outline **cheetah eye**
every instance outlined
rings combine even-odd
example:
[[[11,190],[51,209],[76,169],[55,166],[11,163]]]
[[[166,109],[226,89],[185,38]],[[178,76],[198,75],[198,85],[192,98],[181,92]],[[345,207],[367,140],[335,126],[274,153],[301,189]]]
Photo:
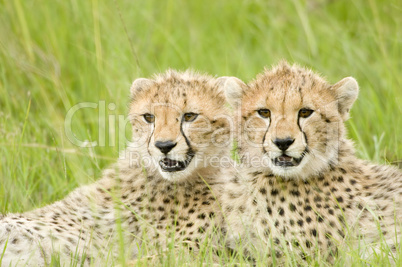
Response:
[[[302,108],[304,109],[299,110],[299,112],[298,116],[302,118],[306,118],[310,116],[314,111],[310,109],[306,108]]]
[[[263,118],[269,118],[271,117],[271,113],[269,109],[261,109],[257,110],[258,114]]]
[[[194,113],[185,113],[183,116],[184,121],[189,122],[191,122],[195,120],[198,116],[198,114]]]
[[[151,114],[147,113],[143,115],[144,118],[147,123],[153,123],[155,120],[155,116]]]

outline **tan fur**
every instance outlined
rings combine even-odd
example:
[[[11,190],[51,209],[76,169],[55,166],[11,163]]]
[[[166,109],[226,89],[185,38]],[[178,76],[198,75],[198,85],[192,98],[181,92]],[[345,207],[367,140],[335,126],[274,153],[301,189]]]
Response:
[[[228,213],[229,228],[231,233],[230,244],[234,249],[239,242],[246,246],[246,251],[256,258],[263,255],[282,257],[286,251],[297,252],[304,259],[318,250],[325,255],[335,253],[338,246],[342,245],[345,239],[351,238],[357,246],[357,237],[362,234],[367,245],[375,248],[383,238],[389,246],[391,251],[395,251],[401,237],[402,205],[402,176],[401,171],[389,166],[379,166],[356,158],[352,144],[346,137],[344,122],[348,117],[350,108],[357,96],[358,88],[356,81],[352,78],[346,78],[333,86],[318,75],[307,69],[282,62],[276,67],[266,70],[255,79],[244,92],[240,100],[243,133],[239,141],[243,163],[248,167],[242,167],[227,187],[222,198],[224,211]],[[296,158],[302,158],[298,166],[284,167],[275,165],[275,159],[283,153],[274,142],[277,138],[291,138],[295,140],[285,151],[287,155]],[[314,111],[308,118],[299,118],[299,111],[305,107]],[[269,109],[271,113],[270,118],[263,118],[257,113],[261,109]],[[372,254],[372,249],[362,249],[362,253]]]
[[[122,252],[119,243],[124,238],[124,252],[127,259],[136,255],[139,247],[143,246],[162,251],[166,250],[168,243],[173,242],[176,246],[186,245],[196,252],[207,236],[209,241],[216,240],[213,236],[220,227],[223,220],[219,204],[216,199],[221,193],[226,177],[225,170],[211,165],[208,156],[222,157],[229,154],[230,132],[229,114],[225,106],[225,98],[221,83],[209,76],[190,72],[178,72],[171,70],[150,79],[140,79],[135,81],[131,89],[132,99],[129,116],[133,126],[133,141],[116,164],[104,172],[103,178],[91,185],[80,187],[64,199],[46,207],[22,214],[10,214],[0,219],[0,253],[8,239],[8,244],[3,260],[3,265],[28,263],[33,266],[48,264],[52,253],[60,254],[61,264],[67,264],[71,261],[77,263],[111,265],[104,261],[110,252],[115,256]],[[166,156],[155,146],[156,141],[177,141],[177,145],[167,154],[171,159],[184,160],[188,157],[190,151],[194,156],[185,170],[173,173],[163,172],[158,161]],[[183,115],[189,112],[200,114],[193,122],[183,122]],[[155,115],[155,123],[147,123],[143,118],[146,113]],[[123,236],[118,236],[121,227]]]

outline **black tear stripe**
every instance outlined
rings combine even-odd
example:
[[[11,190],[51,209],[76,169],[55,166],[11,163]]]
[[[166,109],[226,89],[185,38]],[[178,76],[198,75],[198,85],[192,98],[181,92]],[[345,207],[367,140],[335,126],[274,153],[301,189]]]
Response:
[[[303,133],[304,133],[302,129],[301,130],[300,122],[300,118],[299,116],[297,120],[297,124],[299,128],[299,130]]]
[[[263,137],[262,144],[263,153],[266,154],[267,152],[265,149],[264,145],[266,137],[266,135],[270,127],[271,123],[271,119],[269,119],[269,126],[268,126],[266,131],[265,132]]]
[[[186,144],[188,145],[188,149],[186,153],[186,157],[192,157],[196,154],[195,153],[190,142],[184,132],[183,129],[182,124],[183,126],[183,120],[181,120],[180,125],[180,131],[185,140]]]
[[[305,139],[306,145],[306,150],[308,150],[308,139],[306,133],[302,131],[303,135]]]
[[[306,148],[308,151],[308,139],[306,134],[302,129],[299,122],[300,118],[298,118],[297,123],[298,126],[300,131],[303,135],[306,143]]]
[[[154,128],[149,136],[148,140],[147,149],[149,155],[152,156],[151,151],[149,151],[149,143],[151,143],[152,135],[154,134],[155,128],[156,127],[154,123]]]

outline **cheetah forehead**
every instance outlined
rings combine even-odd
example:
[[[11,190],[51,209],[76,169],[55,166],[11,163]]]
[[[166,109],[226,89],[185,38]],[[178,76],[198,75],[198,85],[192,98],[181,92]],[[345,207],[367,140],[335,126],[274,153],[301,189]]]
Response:
[[[194,111],[218,112],[224,110],[226,99],[223,91],[220,87],[215,78],[209,75],[196,72],[192,70],[187,70],[182,72],[169,69],[163,73],[154,75],[151,79],[139,79],[134,82],[131,91],[132,100],[130,106],[131,111],[136,110],[147,109],[154,104],[168,104],[183,112]]]
[[[273,103],[281,103],[285,101],[290,104],[293,101],[300,104],[303,101],[308,99],[317,103],[323,103],[334,100],[335,96],[333,92],[328,89],[332,86],[327,81],[318,74],[309,69],[302,67],[296,64],[292,65],[283,60],[279,65],[275,66],[270,69],[266,69],[261,73],[252,81],[249,84],[249,89],[244,93],[243,100],[243,106],[253,107],[258,105],[263,106],[268,102]]]
[[[328,82],[318,74],[309,69],[300,66],[296,64],[290,65],[286,61],[282,61],[279,65],[276,66],[271,69],[265,69],[261,74],[257,75],[256,79],[250,83],[250,87],[260,90],[272,90],[276,91],[297,92],[301,89],[307,94],[308,93],[315,89],[326,89],[330,86]]]

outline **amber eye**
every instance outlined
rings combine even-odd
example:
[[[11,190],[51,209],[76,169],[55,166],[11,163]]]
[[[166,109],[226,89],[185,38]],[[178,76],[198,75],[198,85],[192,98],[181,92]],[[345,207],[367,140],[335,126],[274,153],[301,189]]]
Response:
[[[198,114],[194,113],[185,113],[183,116],[184,121],[189,122],[191,122],[195,120],[198,116]]]
[[[271,113],[269,109],[261,109],[257,111],[259,115],[263,118],[269,118],[271,117]]]
[[[300,110],[299,113],[299,117],[304,118],[306,118],[310,116],[314,111],[310,109],[306,108],[304,108]]]
[[[144,118],[147,123],[153,123],[155,120],[155,116],[151,114],[147,113],[143,115]]]

